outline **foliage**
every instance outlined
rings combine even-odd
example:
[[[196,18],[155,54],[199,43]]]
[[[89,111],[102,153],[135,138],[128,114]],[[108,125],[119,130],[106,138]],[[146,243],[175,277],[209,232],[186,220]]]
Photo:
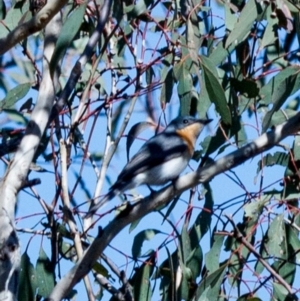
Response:
[[[91,1],[69,1],[62,11],[62,26],[50,64],[50,71],[54,82],[57,73],[56,94],[57,103],[32,164],[28,179],[40,178],[42,183],[36,187],[26,187],[21,194],[17,221],[18,231],[27,234],[22,236],[23,245],[29,247],[22,255],[19,300],[47,297],[64,274],[81,256],[78,245],[85,251],[97,234],[93,228],[84,229],[83,216],[88,210],[91,199],[105,194],[126,162],[125,138],[128,131],[127,158],[136,151],[134,147],[139,137],[149,137],[141,132],[152,127],[157,131],[178,114],[214,118],[215,124],[195,152],[195,158],[204,165],[238,148],[297,114],[300,88],[299,46],[300,42],[299,2],[291,0],[263,1],[258,0],[206,2],[195,0],[178,1],[146,0],[113,1],[110,16],[95,48],[89,50],[90,55],[69,95],[64,98],[64,90],[74,71],[73,67],[83,54],[97,27],[103,1]],[[107,299],[110,294],[117,300],[122,300],[118,294],[137,300],[298,300],[300,287],[296,276],[299,271],[300,225],[299,202],[299,138],[295,136],[284,141],[284,145],[263,153],[259,159],[225,174],[220,182],[215,179],[203,185],[179,196],[165,208],[161,208],[148,216],[131,224],[129,235],[126,230],[118,234],[89,272],[110,292],[99,296]],[[44,31],[31,35],[0,57],[1,70],[0,79],[1,93],[0,110],[2,118],[1,137],[1,155],[4,168],[11,161],[32,114],[43,73],[42,67]],[[35,15],[43,7],[31,6],[31,2],[43,4],[38,1],[2,1],[0,3],[0,37],[5,38],[9,32]],[[114,217],[118,200],[107,208],[101,208],[94,226],[105,227]],[[130,200],[135,198],[135,189],[124,197]],[[248,178],[255,178],[257,184],[254,189]],[[71,298],[78,292],[74,289],[66,297]],[[64,171],[62,162],[66,162],[68,171]],[[39,241],[39,248],[29,248]],[[67,173],[67,189],[63,184]],[[196,201],[197,197],[205,199],[200,203]],[[103,283],[97,275],[107,279]],[[88,291],[88,279],[84,281]],[[124,130],[129,121],[129,130]],[[82,280],[79,287],[82,295]]]

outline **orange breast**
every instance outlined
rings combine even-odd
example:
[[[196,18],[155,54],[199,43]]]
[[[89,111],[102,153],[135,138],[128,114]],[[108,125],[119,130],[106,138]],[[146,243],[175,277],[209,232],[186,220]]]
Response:
[[[176,131],[177,134],[187,143],[190,154],[192,156],[194,152],[195,143],[198,136],[201,131],[202,125],[198,123],[194,123],[182,129]]]
[[[195,140],[192,136],[187,128],[183,128],[185,129],[178,130],[176,131],[179,136],[187,143],[189,152],[192,156],[194,152],[194,146]]]

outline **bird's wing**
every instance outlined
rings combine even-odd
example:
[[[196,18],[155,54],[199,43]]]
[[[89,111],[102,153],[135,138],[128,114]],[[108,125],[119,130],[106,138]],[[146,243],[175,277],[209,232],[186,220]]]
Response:
[[[162,133],[155,136],[146,142],[141,148],[132,158],[125,167],[119,176],[117,182],[124,181],[131,178],[136,175],[146,170],[157,166],[174,158],[181,156],[186,152],[190,153],[189,152],[187,143],[183,143],[182,139],[176,134],[170,133]]]

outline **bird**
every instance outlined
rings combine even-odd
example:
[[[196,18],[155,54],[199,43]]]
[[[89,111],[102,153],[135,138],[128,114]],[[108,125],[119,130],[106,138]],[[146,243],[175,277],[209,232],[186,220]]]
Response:
[[[125,166],[119,175],[116,182],[110,188],[109,192],[97,203],[92,206],[86,216],[89,217],[96,213],[96,211],[106,203],[125,191],[144,184],[148,186],[155,185],[163,185],[171,181],[175,181],[187,166],[194,153],[194,149],[196,141],[200,134],[204,126],[211,122],[213,119],[199,119],[192,116],[179,116],[169,123],[165,130],[154,136],[147,141],[131,159]]]

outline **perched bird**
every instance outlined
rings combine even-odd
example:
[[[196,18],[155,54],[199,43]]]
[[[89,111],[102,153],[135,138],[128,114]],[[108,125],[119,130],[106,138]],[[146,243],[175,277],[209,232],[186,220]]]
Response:
[[[114,185],[112,185],[107,195],[102,198],[99,202],[90,208],[87,217],[92,215],[102,206],[108,201],[127,190],[134,188],[143,184],[150,185],[162,185],[177,178],[180,174],[187,166],[194,153],[195,143],[203,128],[207,124],[213,120],[209,119],[198,119],[191,116],[180,116],[169,123],[165,130],[148,140],[132,158],[123,169]]]

